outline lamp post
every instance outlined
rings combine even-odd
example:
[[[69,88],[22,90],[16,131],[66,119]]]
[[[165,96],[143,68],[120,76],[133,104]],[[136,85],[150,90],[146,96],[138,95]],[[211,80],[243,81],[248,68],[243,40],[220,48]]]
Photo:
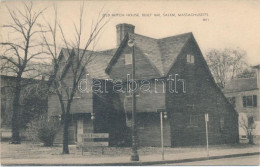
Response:
[[[91,120],[94,120],[95,118],[95,113],[91,113]]]
[[[136,113],[136,95],[134,91],[134,85],[133,83],[135,79],[135,61],[134,48],[135,40],[133,35],[129,35],[128,46],[132,47],[132,146],[131,161],[139,161],[139,156],[137,150],[137,141],[136,124],[136,117],[135,119]]]

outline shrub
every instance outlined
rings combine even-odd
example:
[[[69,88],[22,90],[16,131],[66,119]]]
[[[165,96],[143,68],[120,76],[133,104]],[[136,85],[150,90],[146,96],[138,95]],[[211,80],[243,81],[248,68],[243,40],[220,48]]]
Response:
[[[44,127],[39,128],[38,133],[38,137],[40,141],[44,143],[44,146],[52,146],[55,138],[56,132],[57,134],[57,129],[53,126],[49,124],[45,124],[47,125]]]
[[[41,116],[40,118],[36,119],[35,119],[28,124],[27,133],[27,138],[32,141],[35,142],[41,142],[45,145],[43,146],[52,146],[57,132],[58,132],[59,126],[59,122],[53,120],[49,120],[48,121],[47,116]]]

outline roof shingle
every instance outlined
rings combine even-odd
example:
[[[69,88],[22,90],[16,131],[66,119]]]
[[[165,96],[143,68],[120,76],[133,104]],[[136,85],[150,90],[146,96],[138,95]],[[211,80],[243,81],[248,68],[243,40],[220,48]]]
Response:
[[[187,33],[165,38],[158,39],[152,38],[137,34],[134,34],[135,38],[135,47],[139,48],[153,66],[157,69],[161,76],[165,76],[170,69],[172,65],[175,61],[180,52],[192,35],[192,33]],[[109,49],[111,50],[97,51],[85,51],[86,56],[91,53],[93,54],[93,59],[88,64],[86,69],[90,76],[94,78],[101,79],[110,79],[109,74],[106,73],[107,68],[112,67],[115,62],[112,58],[120,55],[114,55],[118,49]],[[63,48],[63,54],[68,54]],[[128,33],[125,38],[128,38]],[[82,52],[84,50],[79,50]]]
[[[224,93],[241,92],[244,91],[248,91],[258,89],[257,84],[257,78],[240,78],[238,79],[234,79],[228,82],[223,90]]]
[[[142,52],[147,57],[150,62],[159,72],[161,76],[165,76],[168,72],[175,61],[180,52],[187,42],[192,36],[192,33],[187,33],[169,37],[165,38],[157,39],[152,38],[137,34],[133,34],[129,33],[130,34],[127,34],[125,38],[129,38],[128,37],[127,35],[134,35],[135,39],[135,47],[139,48]],[[109,72],[110,69],[116,61],[112,60],[109,64],[108,68],[106,70]],[[114,56],[118,56],[120,55],[116,55]],[[122,40],[125,41],[127,40]]]

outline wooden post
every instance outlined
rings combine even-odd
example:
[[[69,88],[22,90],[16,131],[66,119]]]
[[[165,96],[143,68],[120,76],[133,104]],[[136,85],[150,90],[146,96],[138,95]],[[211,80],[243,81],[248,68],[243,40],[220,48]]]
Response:
[[[161,128],[161,141],[162,155],[162,160],[164,160],[164,139],[163,126],[163,112],[160,112],[160,116]]]
[[[205,115],[205,119],[206,133],[206,145],[207,155],[209,158],[209,154],[208,141],[208,125],[207,127],[209,119],[208,117],[208,113],[206,113]]]

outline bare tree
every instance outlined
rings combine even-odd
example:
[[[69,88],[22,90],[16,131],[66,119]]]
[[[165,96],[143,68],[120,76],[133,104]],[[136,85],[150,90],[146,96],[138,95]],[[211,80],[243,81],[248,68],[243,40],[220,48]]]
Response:
[[[256,77],[256,72],[253,68],[252,70],[252,67],[248,68],[245,68],[241,73],[237,75],[237,78],[249,78]]]
[[[210,50],[206,55],[206,59],[209,67],[213,75],[216,82],[219,86],[220,88],[224,88],[227,82],[231,79],[235,78],[238,74],[242,72],[247,65],[246,65],[245,61],[246,53],[245,51],[238,48],[236,49],[225,48],[224,50],[220,50],[214,49]]]
[[[239,124],[241,128],[245,131],[249,140],[249,144],[254,144],[254,140],[253,139],[256,132],[256,123],[254,122],[255,116],[254,116],[250,114],[244,114],[246,115],[241,115],[239,120]]]
[[[68,40],[61,24],[58,23],[57,16],[57,9],[58,8],[54,7],[55,11],[55,19],[54,24],[47,23],[47,31],[51,36],[51,40],[48,40],[47,33],[43,33],[44,44],[47,50],[52,58],[53,66],[53,70],[49,78],[48,84],[50,88],[54,88],[54,91],[58,97],[62,112],[62,116],[64,125],[63,138],[63,154],[69,154],[68,141],[69,134],[68,130],[70,118],[70,112],[72,103],[80,81],[85,73],[86,66],[95,58],[94,49],[99,35],[101,31],[108,22],[109,20],[105,19],[105,16],[100,13],[95,23],[92,22],[90,34],[87,39],[84,38],[83,33],[83,26],[84,4],[80,6],[80,13],[78,27],[74,22],[74,28],[75,36],[74,40]],[[58,30],[59,30],[63,44],[67,53],[67,58],[66,56],[62,57],[57,53],[57,36]]]
[[[45,9],[41,10],[33,10],[33,2],[23,2],[23,10],[17,9],[13,10],[6,6],[8,10],[9,14],[11,18],[11,23],[9,24],[3,25],[3,29],[4,27],[13,32],[10,32],[17,38],[14,38],[5,42],[1,42],[0,44],[3,48],[3,52],[0,57],[1,61],[1,71],[5,71],[15,76],[14,96],[12,104],[13,109],[12,118],[12,139],[11,143],[15,144],[19,144],[21,142],[19,134],[19,122],[18,118],[20,106],[19,101],[21,94],[21,90],[23,85],[22,82],[22,78],[23,74],[30,71],[35,70],[34,68],[30,68],[30,62],[35,59],[42,54],[42,50],[38,48],[42,46],[37,43],[37,34],[40,33],[37,24],[39,18],[43,13]]]

